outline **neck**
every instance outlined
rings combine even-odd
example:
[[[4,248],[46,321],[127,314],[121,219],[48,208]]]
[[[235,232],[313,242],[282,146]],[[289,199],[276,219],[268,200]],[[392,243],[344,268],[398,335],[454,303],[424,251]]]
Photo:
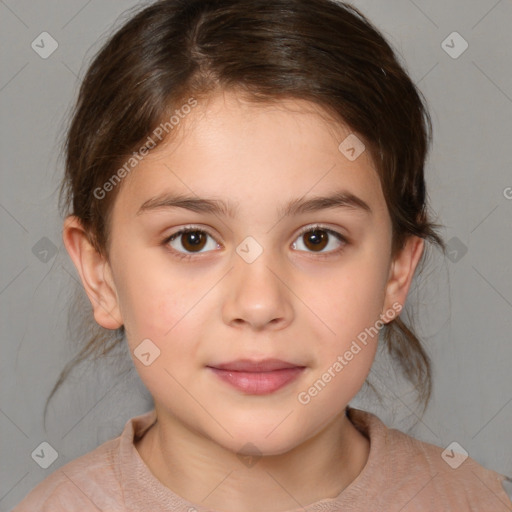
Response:
[[[369,450],[369,440],[355,428],[343,411],[315,435],[286,453],[278,455],[255,457],[241,457],[196,432],[192,432],[174,418],[165,417],[165,427],[157,410],[158,420],[135,445],[145,463],[158,480],[176,494],[193,503],[228,512],[252,512],[258,510],[274,512],[299,508],[323,499],[337,497],[361,472],[368,458]]]

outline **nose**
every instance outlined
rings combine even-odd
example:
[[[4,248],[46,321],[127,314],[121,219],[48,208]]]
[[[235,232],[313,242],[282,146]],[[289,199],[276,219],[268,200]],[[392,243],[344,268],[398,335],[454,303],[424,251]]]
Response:
[[[222,310],[224,323],[233,327],[248,328],[258,331],[266,329],[279,330],[288,326],[293,319],[294,312],[291,301],[292,296],[290,278],[278,264],[277,258],[271,256],[269,252],[265,251],[254,261],[249,263],[236,254],[234,258],[234,268],[229,272],[226,284],[226,292]]]

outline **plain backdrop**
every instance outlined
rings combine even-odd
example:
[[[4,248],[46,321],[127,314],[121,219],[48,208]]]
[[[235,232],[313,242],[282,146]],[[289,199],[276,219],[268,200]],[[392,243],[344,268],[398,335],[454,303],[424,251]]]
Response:
[[[445,228],[442,233],[450,248],[446,259],[434,250],[422,275],[416,280],[407,306],[419,312],[417,326],[434,366],[434,393],[430,406],[421,420],[416,416],[411,389],[396,374],[382,353],[372,369],[372,382],[384,394],[381,402],[364,389],[351,404],[374,412],[387,423],[420,439],[444,447],[456,440],[481,465],[512,476],[512,239],[512,152],[512,2],[503,0],[433,0],[426,2],[407,0],[359,0],[354,2],[381,30],[402,57],[404,65],[427,99],[434,125],[434,144],[425,170],[432,208]],[[76,272],[62,244],[56,192],[62,172],[62,162],[57,159],[65,121],[90,58],[113,29],[123,21],[122,13],[137,2],[113,0],[0,0],[0,38],[1,186],[0,190],[1,270],[0,278],[1,350],[0,427],[1,431],[0,510],[9,510],[51,472],[120,433],[128,419],[152,408],[151,397],[140,382],[126,351],[124,358],[131,370],[119,377],[109,363],[85,366],[73,373],[50,404],[45,431],[43,426],[44,403],[64,365],[78,349],[66,327],[68,305],[76,287]],[[46,441],[58,453],[55,462],[44,470],[32,455]],[[51,55],[41,58],[53,46],[58,45]],[[32,45],[43,38],[46,44]]]

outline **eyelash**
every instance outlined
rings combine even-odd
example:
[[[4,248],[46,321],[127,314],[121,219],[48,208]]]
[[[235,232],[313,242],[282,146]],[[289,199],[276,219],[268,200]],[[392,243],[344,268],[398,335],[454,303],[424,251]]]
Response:
[[[207,230],[198,226],[190,225],[178,231],[167,237],[162,241],[162,245],[166,247],[175,257],[181,260],[190,260],[201,253],[184,253],[171,248],[167,245],[172,241],[181,235],[192,232],[198,232],[207,234],[215,241],[215,237]],[[343,243],[343,244],[340,248],[323,253],[316,253],[319,258],[324,259],[342,252],[349,243],[346,237],[336,231],[316,223],[315,225],[307,226],[298,233],[296,239],[301,237],[306,233],[318,230],[323,231],[333,236]],[[310,251],[299,251],[302,252],[308,252]],[[309,253],[315,254],[313,251]]]

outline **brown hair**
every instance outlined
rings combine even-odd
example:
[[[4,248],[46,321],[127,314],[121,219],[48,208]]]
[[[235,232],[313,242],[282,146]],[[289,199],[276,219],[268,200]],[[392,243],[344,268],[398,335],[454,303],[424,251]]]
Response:
[[[93,192],[103,186],[133,153],[143,147],[154,130],[191,97],[201,99],[218,90],[237,90],[253,101],[269,102],[287,98],[309,100],[352,129],[364,142],[377,167],[392,222],[394,255],[400,249],[408,236],[417,235],[445,250],[444,243],[429,218],[424,177],[424,166],[432,135],[431,121],[423,96],[411,80],[387,41],[359,10],[349,4],[330,0],[159,0],[136,13],[115,33],[94,58],[81,85],[65,144],[65,175],[61,189],[61,205],[65,214],[70,212],[81,220],[97,250],[108,258],[109,234],[109,214],[122,182],[100,198]],[[399,364],[404,374],[414,385],[425,409],[431,395],[431,372],[429,358],[411,327],[397,316],[382,332],[390,354]],[[123,342],[124,331],[122,327],[113,333],[102,328],[92,337],[89,329],[81,329],[88,337],[81,351],[63,370],[47,401],[51,398],[73,367],[90,356],[101,357]]]

